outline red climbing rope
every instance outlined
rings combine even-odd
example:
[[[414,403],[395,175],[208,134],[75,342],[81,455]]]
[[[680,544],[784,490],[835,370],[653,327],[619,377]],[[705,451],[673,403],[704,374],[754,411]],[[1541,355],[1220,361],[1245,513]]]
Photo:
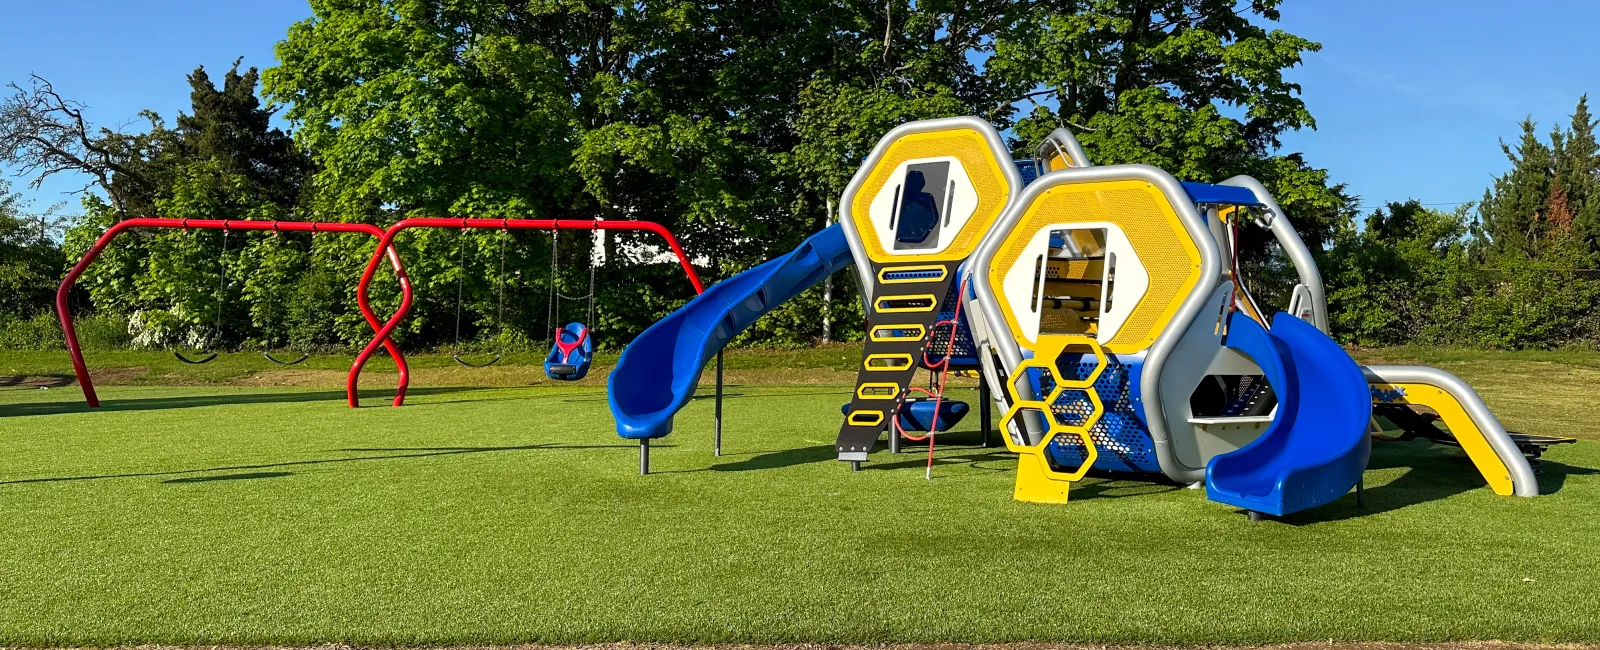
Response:
[[[950,326],[943,357],[937,362],[930,361],[924,349],[922,363],[931,373],[938,371],[937,393],[917,386],[908,386],[907,391],[916,391],[934,399],[933,414],[926,434],[919,436],[906,432],[901,426],[898,411],[895,415],[892,426],[895,434],[917,442],[926,440],[928,444],[927,463],[925,471],[925,479],[931,480],[931,469],[933,464],[935,441],[944,393],[947,383],[951,358],[953,354],[962,307],[963,298],[966,294],[968,278],[964,278],[959,286],[952,319],[934,322],[930,336],[942,326]]]

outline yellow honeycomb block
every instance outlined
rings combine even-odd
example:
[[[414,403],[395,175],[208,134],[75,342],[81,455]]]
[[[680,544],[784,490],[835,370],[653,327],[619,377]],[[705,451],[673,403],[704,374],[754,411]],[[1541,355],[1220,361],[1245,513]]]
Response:
[[[1001,436],[1009,450],[1019,454],[1018,475],[1013,497],[1018,500],[1048,503],[1064,503],[1071,483],[1081,480],[1098,459],[1098,451],[1091,438],[1090,430],[1104,414],[1104,407],[1093,387],[1109,363],[1104,351],[1094,338],[1074,336],[1050,336],[1041,338],[1040,348],[1033,358],[1025,360],[1013,371],[1013,378],[1021,378],[1029,369],[1040,369],[1050,372],[1055,385],[1043,400],[1025,400],[1017,393],[1015,380],[1005,386],[1011,406],[1002,419],[1001,428],[1009,431],[1009,425],[1026,410],[1031,409],[1039,412],[1047,423],[1046,433],[1038,443],[1033,445],[1019,444],[1009,435]],[[1085,460],[1074,471],[1063,472],[1052,467],[1046,455],[1046,449],[1057,436],[1074,435],[1086,446]],[[1057,377],[1056,361],[1068,347],[1085,347],[1098,360],[1095,369],[1084,379],[1069,380]],[[1067,390],[1084,391],[1092,410],[1080,424],[1062,423],[1050,406]]]

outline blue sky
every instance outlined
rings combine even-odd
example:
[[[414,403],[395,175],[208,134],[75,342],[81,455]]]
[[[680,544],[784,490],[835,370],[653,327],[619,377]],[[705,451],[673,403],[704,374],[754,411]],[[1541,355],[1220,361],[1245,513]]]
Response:
[[[1312,165],[1329,169],[1335,182],[1345,183],[1369,205],[1409,198],[1441,204],[1478,199],[1493,176],[1508,168],[1496,140],[1516,138],[1518,121],[1531,114],[1543,130],[1566,123],[1578,96],[1600,86],[1600,61],[1589,51],[1592,4],[1575,0],[1546,0],[1524,3],[1478,0],[1287,0],[1279,27],[1324,44],[1288,77],[1304,86],[1304,96],[1319,126],[1284,137],[1285,150],[1304,152]],[[0,28],[0,81],[24,81],[31,71],[49,78],[63,94],[88,104],[91,119],[111,125],[134,123],[141,108],[155,109],[170,121],[188,103],[184,75],[200,63],[219,71],[242,55],[246,65],[272,66],[272,47],[291,23],[310,15],[306,0],[203,1],[81,0],[77,2],[12,2],[3,11],[5,28]],[[64,200],[68,214],[77,211],[77,201],[65,193],[83,185],[78,178],[59,178],[32,192],[14,177],[12,186],[32,198],[36,210]]]

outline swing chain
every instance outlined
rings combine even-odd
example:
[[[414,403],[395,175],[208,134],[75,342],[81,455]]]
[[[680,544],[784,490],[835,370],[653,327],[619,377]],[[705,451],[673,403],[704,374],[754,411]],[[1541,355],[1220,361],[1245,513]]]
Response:
[[[552,345],[558,332],[555,322],[561,313],[560,304],[562,300],[572,301],[587,300],[587,315],[584,324],[592,330],[594,325],[596,289],[597,282],[594,258],[594,251],[591,247],[589,265],[589,285],[587,295],[573,296],[564,294],[557,290],[557,285],[559,266],[559,228],[552,228],[551,269],[547,302],[546,332],[551,336],[550,341]],[[591,231],[599,232],[599,220],[595,219],[592,223]]]
[[[503,348],[505,342],[506,325],[504,317],[504,299],[506,291],[506,257],[507,241],[509,237],[509,229],[503,220],[502,228],[500,232],[499,273],[497,277],[498,290],[497,295],[497,314],[496,319],[499,325],[497,349]]]
[[[458,240],[458,290],[455,323],[454,341],[452,347],[452,358],[462,365],[480,368],[492,365],[500,360],[503,356],[501,352],[496,352],[492,359],[482,363],[469,362],[460,356],[460,334],[461,316],[464,304],[464,280],[466,273],[464,254],[466,236],[469,228],[466,220],[462,219],[462,226]],[[504,312],[505,276],[505,260],[509,229],[507,223],[504,219],[500,231],[499,274],[496,279],[497,285],[497,307],[496,318],[499,328],[498,333],[497,350],[504,344],[505,325]]]
[[[589,264],[590,268],[589,281],[587,320],[585,322],[585,326],[591,329],[595,326],[594,314],[595,300],[596,274],[595,251],[591,248],[597,245],[603,247],[603,239],[597,244],[596,237],[592,236]],[[593,232],[603,238],[598,227],[599,221],[594,219],[592,228]]]
[[[218,260],[219,280],[213,335],[216,341],[220,344],[220,334],[223,320],[222,315],[227,289],[227,259],[226,261],[230,231],[226,222],[224,222],[220,256]]]
[[[464,221],[458,239],[458,263],[457,267],[458,285],[457,307],[455,315],[454,330],[454,336],[452,348],[452,356],[459,356],[460,332],[461,318],[464,295],[464,278],[465,274],[464,257],[464,250],[467,228]]]

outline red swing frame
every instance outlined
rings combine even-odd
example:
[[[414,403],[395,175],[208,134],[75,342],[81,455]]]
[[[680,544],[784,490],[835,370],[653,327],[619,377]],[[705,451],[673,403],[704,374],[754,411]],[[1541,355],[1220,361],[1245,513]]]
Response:
[[[384,230],[374,225],[361,223],[179,219],[145,217],[122,220],[103,233],[68,273],[59,286],[56,295],[55,305],[76,375],[88,407],[99,407],[100,403],[77,337],[69,303],[70,291],[85,270],[117,236],[133,228],[168,228],[218,230],[358,233],[365,234],[385,242],[374,252],[374,261],[387,257],[401,287],[402,301],[397,313],[404,314],[409,308],[413,298],[411,283],[404,271],[401,259],[387,242]],[[388,339],[386,329],[369,348],[374,351],[379,343],[390,353],[398,369],[398,385],[394,405],[400,405],[409,383],[409,371],[401,349]],[[366,322],[377,332],[382,326],[365,299],[365,292],[373,272],[370,268],[359,288],[362,298],[357,303]]]
[[[643,231],[657,234],[666,241],[681,265],[697,294],[704,292],[702,283],[675,236],[666,227],[653,222],[639,221],[511,219],[415,217],[400,220],[383,231],[378,247],[369,261],[357,288],[357,300],[364,313],[370,312],[367,290],[376,272],[384,250],[398,261],[398,253],[394,251],[393,243],[396,236],[405,230],[415,228],[488,229],[513,230],[598,230]],[[393,331],[409,312],[412,305],[409,291],[406,298],[391,318],[380,327],[375,326],[376,334],[357,356],[347,377],[347,400],[350,408],[360,407],[358,388],[360,374],[369,358],[375,353],[380,344],[387,344]],[[393,401],[393,406],[402,406],[405,394],[403,385]]]

